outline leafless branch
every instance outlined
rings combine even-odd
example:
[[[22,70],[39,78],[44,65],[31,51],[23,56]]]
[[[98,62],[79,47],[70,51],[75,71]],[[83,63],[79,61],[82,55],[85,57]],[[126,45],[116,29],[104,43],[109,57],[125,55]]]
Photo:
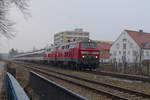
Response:
[[[9,10],[11,4],[15,4],[18,9],[26,16],[27,15],[29,15],[28,10],[29,5],[27,4],[28,0],[0,0],[0,36],[4,36],[9,39],[13,37],[14,37],[14,32],[13,25],[16,23],[14,23],[10,20],[7,18],[7,13]]]

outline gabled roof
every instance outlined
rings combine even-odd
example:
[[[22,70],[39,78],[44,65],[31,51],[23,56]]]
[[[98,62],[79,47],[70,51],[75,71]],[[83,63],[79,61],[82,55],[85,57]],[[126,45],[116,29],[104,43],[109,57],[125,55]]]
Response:
[[[131,37],[139,46],[141,48],[150,48],[150,33],[142,32],[141,34],[139,31],[125,30]]]
[[[113,42],[107,41],[96,41],[97,43],[98,48],[102,49],[103,50],[109,50],[112,45]]]
[[[111,55],[109,52],[110,48],[111,47],[113,42],[107,41],[96,41],[97,45],[100,50],[101,54],[100,52],[101,59],[102,58],[108,59]]]

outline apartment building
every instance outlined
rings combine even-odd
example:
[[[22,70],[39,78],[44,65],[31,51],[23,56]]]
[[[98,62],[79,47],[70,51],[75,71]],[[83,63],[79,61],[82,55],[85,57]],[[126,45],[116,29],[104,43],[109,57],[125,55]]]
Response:
[[[84,31],[82,30],[84,29],[76,29],[72,31],[67,31],[56,33],[54,36],[54,45],[57,45],[64,44],[75,39],[81,40],[85,39],[89,39],[89,34],[91,33]]]

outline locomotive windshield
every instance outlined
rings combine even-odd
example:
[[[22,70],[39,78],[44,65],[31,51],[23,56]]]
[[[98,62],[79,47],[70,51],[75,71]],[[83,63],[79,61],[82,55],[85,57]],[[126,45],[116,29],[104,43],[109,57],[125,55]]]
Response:
[[[82,48],[97,48],[97,46],[95,42],[82,42]]]

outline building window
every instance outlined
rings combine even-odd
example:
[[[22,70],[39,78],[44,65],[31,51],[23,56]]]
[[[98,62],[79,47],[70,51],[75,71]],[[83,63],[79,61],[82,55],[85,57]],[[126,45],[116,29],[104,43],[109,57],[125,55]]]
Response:
[[[113,55],[116,56],[117,54],[116,50],[115,52],[114,50]]]
[[[126,44],[123,44],[123,49],[126,49]]]
[[[117,49],[119,49],[120,45],[118,42],[116,45]]]
[[[116,62],[116,58],[115,59],[114,57],[113,62]]]
[[[138,52],[134,51],[133,52],[133,56],[134,56],[138,55],[136,53]]]
[[[149,51],[146,51],[146,56],[149,56]]]
[[[130,43],[130,48],[133,48],[133,43]]]
[[[126,54],[126,51],[123,51],[123,56],[127,55]]]
[[[119,54],[121,54],[121,51],[119,51]]]
[[[128,55],[130,55],[130,51],[128,51]]]
[[[126,42],[127,40],[128,39],[123,39],[123,42]]]

